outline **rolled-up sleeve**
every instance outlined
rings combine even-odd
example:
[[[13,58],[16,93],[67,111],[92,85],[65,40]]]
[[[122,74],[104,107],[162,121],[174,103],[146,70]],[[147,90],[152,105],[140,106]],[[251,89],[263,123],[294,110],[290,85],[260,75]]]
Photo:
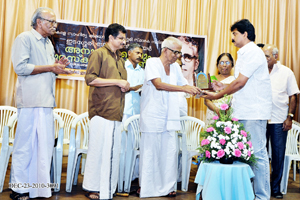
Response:
[[[20,35],[20,36],[17,37],[13,45],[12,50],[12,60],[14,68],[15,71],[17,75],[22,76],[30,75],[34,69],[35,65],[33,64],[29,64],[28,62],[30,55],[30,41]]]
[[[86,71],[85,80],[87,85],[94,80],[99,77],[102,63],[102,57],[99,52],[94,51],[89,57],[89,59],[88,66]]]

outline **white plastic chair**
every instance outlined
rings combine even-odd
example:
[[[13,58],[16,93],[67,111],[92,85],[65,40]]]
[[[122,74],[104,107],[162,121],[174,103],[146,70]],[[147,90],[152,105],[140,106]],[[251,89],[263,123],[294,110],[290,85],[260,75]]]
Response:
[[[291,162],[292,161],[293,161],[293,165],[294,173],[293,172],[294,178],[294,182],[296,179],[296,170],[295,172],[296,166],[296,161],[300,161],[300,151],[298,145],[300,129],[300,126],[296,124],[293,120],[292,129],[288,131],[288,133],[286,145],[286,149],[284,163],[283,174],[281,182],[281,188],[280,188],[282,193],[286,194],[287,190],[288,181]]]
[[[0,194],[3,190],[4,182],[8,164],[11,153],[12,153],[13,147],[10,143],[12,144],[14,139],[15,125],[16,125],[17,117],[17,108],[9,106],[0,106],[0,143],[2,143],[1,151],[0,156]]]
[[[127,145],[126,154],[125,170],[124,187],[124,192],[129,193],[130,191],[131,183],[133,175],[133,173],[137,157],[139,156],[139,146],[141,134],[140,133],[139,123],[140,115],[138,115],[140,114],[129,117],[124,123],[124,130],[126,131],[127,135],[127,141],[132,141],[134,145]]]
[[[64,128],[64,124],[63,120],[59,115],[54,112],[53,112],[55,132],[54,131],[55,137],[56,139],[57,137],[57,143],[54,149],[53,150],[53,160],[52,158],[53,169],[51,169],[51,176],[53,176],[55,184],[56,182],[58,187],[55,187],[54,190],[55,192],[59,192],[60,190],[61,178],[62,168],[63,148]]]
[[[79,115],[74,119],[72,123],[71,130],[69,148],[68,162],[67,169],[66,191],[70,193],[72,190],[72,183],[74,179],[74,185],[77,185],[77,181],[78,177],[80,162],[82,154],[87,154],[88,146],[89,123],[90,121],[88,117],[88,112]],[[83,138],[81,142],[81,139],[81,130],[83,130]]]
[[[182,171],[181,176],[182,180],[181,189],[182,191],[186,191],[188,190],[188,186],[189,180],[192,161],[192,157],[196,155],[200,155],[197,149],[199,147],[200,143],[200,134],[201,130],[205,127],[205,123],[202,121],[194,117],[188,116],[182,116],[181,118],[180,116],[181,129],[179,134],[182,133],[181,149],[182,157]]]

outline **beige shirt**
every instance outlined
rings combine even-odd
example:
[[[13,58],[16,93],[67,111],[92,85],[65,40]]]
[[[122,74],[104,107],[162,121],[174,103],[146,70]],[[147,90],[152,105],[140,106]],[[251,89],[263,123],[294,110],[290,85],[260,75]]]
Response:
[[[48,37],[44,38],[40,33],[33,29],[30,31],[24,32],[17,36],[14,42],[12,49],[12,58],[13,66],[15,71],[18,76],[18,80],[16,88],[16,102],[18,108],[39,107],[50,107],[52,108],[56,106],[55,101],[55,86],[56,76],[53,72],[48,72],[32,75],[31,74],[34,69],[35,65],[51,65],[55,63],[54,50],[52,43]]]
[[[90,86],[88,106],[90,119],[96,115],[112,121],[122,121],[124,107],[125,93],[121,91],[121,88],[117,86],[110,86],[100,87]],[[127,80],[127,73],[124,65],[125,61],[121,56],[120,50],[116,52],[117,56],[111,50],[109,46],[106,43],[104,46],[96,50],[90,55],[87,69],[86,73],[85,78],[87,85],[95,79],[99,77],[99,78],[110,79],[122,79]]]

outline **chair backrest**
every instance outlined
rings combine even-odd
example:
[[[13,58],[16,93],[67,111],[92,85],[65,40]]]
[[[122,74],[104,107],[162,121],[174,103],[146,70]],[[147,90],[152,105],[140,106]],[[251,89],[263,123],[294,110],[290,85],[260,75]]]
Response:
[[[300,126],[293,122],[292,127],[288,132],[287,140],[286,145],[286,152],[284,153],[291,155],[299,155],[299,149],[296,148],[298,148],[297,145],[299,137],[300,130]]]
[[[88,111],[77,116],[73,121],[71,127],[72,130],[73,128],[76,132],[76,146],[77,148],[88,149],[88,145],[89,129],[89,125],[90,121],[88,117]],[[81,135],[81,130],[83,130],[83,135]]]
[[[140,118],[140,114],[129,117],[124,123],[124,130],[128,133],[129,128],[130,128],[130,132],[134,138],[134,147],[135,149],[139,149],[140,138],[141,136],[139,124]]]
[[[8,125],[9,118],[13,115],[15,114],[15,118],[17,115],[17,108],[9,106],[0,106],[0,143],[2,143],[3,132],[4,126]],[[9,142],[13,142],[14,136],[14,132],[16,121],[17,120],[12,120],[13,123],[10,130],[9,138]]]
[[[202,129],[205,125],[205,123],[199,119],[189,116],[183,116],[181,117],[180,118],[181,128],[181,132],[186,135],[187,146],[187,150],[191,151],[195,151],[198,148],[200,144],[200,133]]]
[[[73,121],[78,115],[76,114],[72,111],[65,109],[57,108],[59,109],[54,109],[53,111],[61,117],[64,123],[64,133],[63,144],[69,144],[70,140],[70,136],[71,126]],[[56,130],[55,135],[57,138],[58,134],[58,129],[54,129]]]

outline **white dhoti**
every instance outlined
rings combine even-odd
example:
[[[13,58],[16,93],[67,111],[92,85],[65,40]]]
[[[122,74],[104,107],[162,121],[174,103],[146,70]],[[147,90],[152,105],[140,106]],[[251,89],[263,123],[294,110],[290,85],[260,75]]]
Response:
[[[140,145],[140,187],[141,185],[140,196],[142,198],[147,197],[151,197],[164,196],[175,190],[176,181],[177,175],[177,159],[176,136],[175,131],[167,131],[160,133],[147,133],[143,132],[141,136]]]
[[[86,160],[85,173],[83,183],[83,189],[92,192],[100,192],[100,199],[112,199],[114,193],[116,189],[118,177],[119,167],[119,163],[121,135],[121,122],[115,121],[111,121],[103,118],[99,116],[94,116],[90,122],[89,140],[89,144],[88,151]]]
[[[43,197],[51,197],[50,178],[50,168],[54,145],[54,129],[53,108],[22,108],[18,110],[18,121],[13,148],[12,158],[11,179],[12,186],[18,183],[20,187],[16,188],[12,187],[12,190],[18,193],[29,193],[30,198]]]

